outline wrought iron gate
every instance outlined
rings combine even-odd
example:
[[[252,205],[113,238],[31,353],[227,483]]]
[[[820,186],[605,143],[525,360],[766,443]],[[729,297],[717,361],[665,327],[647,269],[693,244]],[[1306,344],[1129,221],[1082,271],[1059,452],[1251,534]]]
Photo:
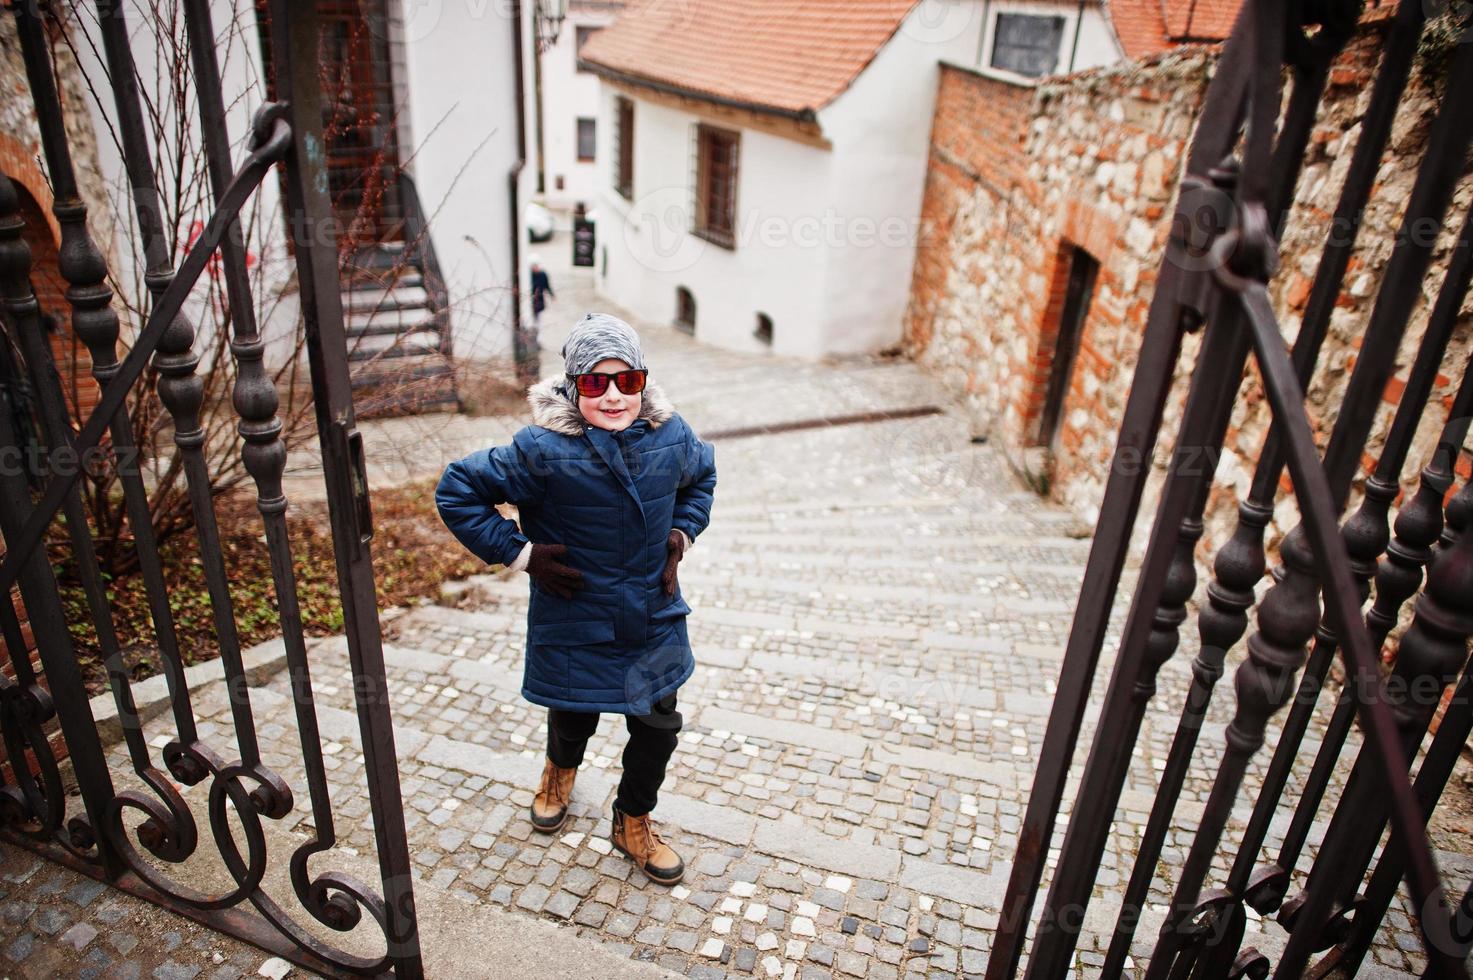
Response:
[[[102,253],[88,235],[40,5],[12,4],[61,234],[60,262],[74,332],[89,349],[101,400],[74,436],[30,281],[31,261],[14,186],[0,174],[0,290],[22,361],[0,356],[0,369],[25,374],[0,377],[0,393],[29,385],[46,449],[78,458],[96,449],[106,434],[120,459],[133,449],[126,397],[151,359],[185,471],[234,722],[235,745],[211,744],[196,727],[143,480],[133,467],[118,468],[169,690],[176,736],[156,760],[139,721],[77,484],[82,467],[56,468],[35,500],[23,470],[0,466],[0,528],[8,547],[0,571],[5,596],[17,585],[41,657],[39,674],[30,662],[19,619],[9,599],[0,603],[0,628],[14,667],[14,680],[0,676],[0,728],[13,781],[0,787],[0,812],[7,835],[89,874],[326,973],[422,975],[411,875],[368,542],[372,533],[360,438],[355,430],[334,236],[316,233],[333,227],[321,130],[316,5],[271,0],[269,41],[278,101],[263,105],[254,117],[246,160],[233,168],[209,0],[183,0],[191,63],[215,212],[176,270],[172,266],[122,3],[98,0],[96,9],[153,308],[123,361],[115,355],[120,331]],[[238,215],[273,166],[282,167],[339,582],[381,875],[381,891],[338,870],[320,870],[336,840],[285,516],[282,476],[286,460],[275,388],[264,367]],[[279,821],[295,806],[293,789],[261,759],[204,455],[195,330],[180,310],[217,249],[229,302],[237,376],[233,399],[267,540],[309,796],[311,837],[283,859],[296,900],[320,925],[309,931],[268,895],[262,884],[269,865],[264,821]],[[126,791],[115,787],[89,707],[43,536],[61,512],[108,671],[132,771]],[[233,885],[209,894],[167,873],[200,851],[200,827],[178,785],[208,787],[208,828]],[[382,932],[382,953],[349,953],[312,933],[370,926]],[[46,740],[55,718],[81,798],[81,812],[69,812],[64,775]],[[0,410],[0,449],[22,445],[15,413]]]
[[[1355,976],[1403,877],[1409,885],[1432,977],[1466,977],[1473,891],[1450,909],[1424,826],[1473,727],[1473,671],[1467,658],[1473,618],[1473,479],[1443,509],[1473,410],[1473,376],[1466,349],[1448,349],[1473,268],[1473,217],[1449,213],[1473,137],[1473,114],[1461,100],[1473,87],[1473,36],[1464,35],[1451,57],[1445,91],[1323,460],[1316,448],[1304,401],[1422,32],[1440,4],[1402,0],[1395,14],[1334,218],[1292,354],[1281,335],[1267,289],[1277,266],[1277,245],[1332,63],[1356,28],[1361,3],[1344,0],[1246,0],[1204,100],[1118,440],[1115,460],[1151,458],[1185,334],[1203,331],[1178,434],[1098,723],[1040,916],[1033,916],[1070,767],[1150,467],[1115,465],[1111,470],[987,975],[992,980],[1015,976],[1032,933],[1026,977],[1062,978],[1070,968],[1135,744],[1160,670],[1176,652],[1197,582],[1194,558],[1212,476],[1194,461],[1218,456],[1250,351],[1271,405],[1273,422],[1234,532],[1219,550],[1196,623],[1200,643],[1191,683],[1103,964],[1105,977],[1121,975],[1161,855],[1227,654],[1255,624],[1234,677],[1236,700],[1212,786],[1145,971],[1148,978]],[[1394,420],[1356,511],[1340,524],[1400,342],[1431,265],[1435,229],[1461,227],[1443,278]],[[1462,380],[1434,453],[1391,522],[1404,465],[1439,369]],[[1257,602],[1254,589],[1265,569],[1265,533],[1286,466],[1302,522],[1284,540],[1273,587]],[[1239,845],[1224,836],[1250,762],[1263,746],[1270,719],[1291,704]],[[1304,739],[1337,651],[1348,675],[1316,754]],[[1277,959],[1243,944],[1249,915],[1276,915],[1287,936]],[[1326,787],[1356,719],[1365,735],[1339,800],[1326,801]],[[1417,597],[1390,678],[1381,677],[1379,655],[1405,604]],[[1442,696],[1455,685],[1455,695],[1412,780],[1409,771]],[[1304,860],[1310,824],[1323,807],[1329,827],[1315,860]],[[1315,757],[1297,798],[1285,792],[1297,761]],[[1271,822],[1292,813],[1282,846],[1265,854]],[[1224,881],[1210,882],[1215,861],[1228,869]]]

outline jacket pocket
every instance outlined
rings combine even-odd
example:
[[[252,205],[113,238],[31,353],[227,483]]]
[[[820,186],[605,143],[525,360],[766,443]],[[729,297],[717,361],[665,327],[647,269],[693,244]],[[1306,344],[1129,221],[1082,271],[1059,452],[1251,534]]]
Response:
[[[651,620],[675,618],[689,614],[692,610],[684,598],[682,591],[678,587],[674,595],[667,595],[662,586],[657,585],[650,588],[647,592],[649,612]]]
[[[626,658],[623,650],[616,642],[616,630],[613,618],[537,623],[529,628],[529,666],[540,676],[561,689],[563,696],[576,701],[600,701],[622,700],[624,695]]]
[[[615,640],[615,625],[612,619],[597,619],[538,623],[531,626],[528,633],[529,640],[540,646],[555,647],[609,643]]]
[[[571,597],[565,598],[543,588],[534,581],[531,593],[529,613],[531,623],[563,623],[607,618],[611,623],[618,609],[619,595],[615,592],[605,592],[576,589]]]
[[[661,595],[661,603],[657,605],[652,605],[649,611],[649,628],[652,633],[659,633],[673,625],[677,621],[682,619],[691,612],[691,608],[678,591],[674,597]]]

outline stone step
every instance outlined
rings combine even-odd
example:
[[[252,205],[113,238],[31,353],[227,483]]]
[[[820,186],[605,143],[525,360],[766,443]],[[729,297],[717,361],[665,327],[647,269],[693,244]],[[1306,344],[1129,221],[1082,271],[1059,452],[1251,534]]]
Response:
[[[949,499],[932,499],[907,495],[882,496],[860,499],[849,497],[834,499],[809,498],[793,501],[777,508],[764,503],[731,502],[723,505],[722,514],[737,519],[780,517],[826,516],[888,512],[950,512],[960,505]],[[996,509],[1033,508],[1036,512],[1026,516],[1040,523],[1072,526],[1079,520],[1067,511],[1047,509],[1047,501],[1032,492],[1000,487],[997,492],[989,495],[989,503]]]
[[[890,882],[977,908],[995,909],[1008,875],[1006,864],[982,871],[834,837],[813,820],[787,813],[771,817],[712,804],[683,794],[678,782],[671,792],[662,792],[661,816],[687,833],[789,859],[829,872]],[[751,713],[701,705],[691,708],[685,738],[704,734],[725,739],[736,736],[800,746],[842,758],[859,758],[862,771],[902,770],[949,773],[1000,791],[1006,799],[1020,798],[1028,786],[1015,770],[958,754],[878,742],[800,722],[784,722]],[[446,734],[434,734],[409,724],[394,729],[400,760],[483,776],[513,792],[535,784],[542,762],[535,748],[502,753]],[[517,681],[504,671],[481,664],[390,645],[384,651],[391,674],[417,673],[432,681],[496,685],[510,701],[517,696]],[[331,754],[359,750],[359,720],[328,672],[317,671],[323,692],[316,711],[321,736]],[[250,693],[260,729],[294,726],[292,701],[282,692],[257,687]],[[591,813],[602,813],[616,784],[605,759],[598,759],[579,776],[579,793]],[[319,643],[313,657],[323,662],[338,658],[337,668],[346,671],[344,640]],[[1187,801],[1177,810],[1177,824],[1188,829],[1201,819],[1201,807]],[[1127,792],[1120,803],[1123,810],[1146,811],[1152,801],[1148,794]],[[201,700],[201,718],[225,708],[223,692],[216,690],[213,701]],[[535,713],[536,707],[518,703],[517,709]],[[1317,827],[1311,842],[1320,840],[1324,827]],[[1095,907],[1096,918],[1104,915],[1105,903]],[[1245,806],[1235,815],[1239,821],[1247,817]],[[1065,790],[1071,799],[1077,788],[1072,785]]]
[[[909,508],[901,506],[873,507],[842,513],[819,511],[794,513],[774,512],[733,515],[726,507],[720,511],[720,528],[746,532],[777,531],[870,531],[877,527],[895,526],[943,529],[968,529],[1006,522],[1019,528],[1036,529],[1077,539],[1083,536],[1071,533],[1079,523],[1074,520],[1042,520],[1005,508],[997,507],[981,510],[952,503],[938,503],[926,508]]]
[[[1009,603],[1012,610],[1033,614],[1039,612],[1072,613],[1072,604],[1049,601],[1044,605],[1032,600],[1017,598],[1022,605],[1013,604],[1016,596],[999,597],[989,589],[969,592],[946,588],[940,583],[924,585],[908,585],[873,582],[823,582],[816,584],[810,579],[762,576],[713,570],[698,570],[701,566],[686,568],[683,563],[679,578],[683,592],[720,593],[723,589],[757,593],[779,593],[794,596],[831,598],[840,601],[851,600],[864,603],[867,610],[891,604],[924,604],[956,607],[992,615],[1000,602]],[[948,585],[966,585],[964,581],[946,579]]]
[[[699,630],[693,638],[698,681],[709,679],[708,686],[724,688],[781,678],[790,684],[818,680],[827,692],[847,691],[846,711],[881,710],[875,701],[901,703],[924,717],[945,720],[962,708],[983,711],[1014,720],[1046,719],[1052,701],[1046,691],[1030,694],[1014,689],[1001,703],[979,666],[968,671],[948,669],[931,662],[909,666],[863,660],[839,661],[826,657],[713,644],[702,640]],[[522,632],[508,630],[497,654],[484,653],[475,638],[444,639],[441,649],[451,649],[453,659],[479,663],[482,667],[519,677],[522,663]],[[1057,672],[1063,647],[1012,641],[993,645],[994,654],[1013,664],[1035,664],[1036,673],[1051,679]],[[409,645],[428,639],[423,631],[416,631],[415,622],[458,628],[456,610],[426,609],[427,617],[394,623],[393,636],[409,638]],[[1185,664],[1167,666],[1164,677],[1185,676]],[[1086,723],[1092,724],[1099,710],[1093,703],[1086,709]],[[476,616],[463,620],[474,627],[492,624]],[[494,631],[501,634],[503,626],[496,623]],[[943,640],[935,649],[946,650]]]
[[[886,596],[877,586],[872,590],[834,586],[827,594],[836,599],[842,595],[865,604],[866,616],[841,621],[818,611],[787,613],[757,612],[724,604],[726,600],[704,601],[705,589],[719,595],[731,590],[719,582],[707,584],[694,575],[689,589],[683,588],[693,608],[688,624],[691,642],[701,650],[715,631],[723,629],[737,630],[753,638],[769,634],[789,634],[805,640],[835,638],[853,641],[885,640],[914,645],[917,650],[954,650],[981,654],[1014,655],[1053,661],[1062,660],[1062,643],[1037,643],[1000,634],[994,627],[1009,624],[1025,624],[1036,630],[1038,617],[1068,617],[1073,604],[1056,599],[1010,596],[1000,599],[941,594],[920,600],[898,595]],[[508,595],[505,611],[492,614],[431,605],[419,607],[395,620],[392,631],[395,636],[425,625],[444,626],[465,633],[520,638],[525,635],[526,595],[516,598]],[[939,629],[913,623],[897,623],[884,615],[885,602],[925,601],[966,610],[975,622],[954,621],[956,629]],[[753,583],[752,591],[783,593],[781,581],[774,583]],[[1065,632],[1049,630],[1061,642]]]
[[[716,465],[727,498],[771,500],[776,508],[784,508],[800,500],[844,498],[857,503],[893,498],[897,493],[920,492],[938,494],[943,488],[959,502],[989,503],[979,492],[992,487],[1007,489],[995,482],[990,456],[964,444],[946,444],[936,437],[923,446],[898,445],[894,438],[845,440],[850,427],[840,427],[821,430],[801,429],[750,439],[716,440]],[[781,448],[768,445],[784,439],[794,444]],[[794,458],[803,460],[801,468],[781,461]],[[880,427],[895,423],[871,423]]]
[[[729,671],[736,675],[822,680],[823,685],[848,689],[862,697],[850,706],[855,708],[878,694],[888,701],[902,699],[915,705],[935,705],[943,718],[962,707],[993,711],[1003,708],[976,670],[967,675],[929,663],[925,667],[903,668],[869,660],[836,661],[831,658],[723,645],[704,640],[701,629],[693,629],[692,643],[698,671]],[[463,635],[443,642],[451,661],[476,663],[490,670],[520,672],[524,629],[516,616],[467,612],[443,607],[424,606],[395,620],[390,631],[393,637],[408,637],[408,646],[424,638],[423,627],[444,627]],[[979,651],[1017,662],[1038,662],[1039,669],[1051,676],[1062,658],[1062,644],[1048,645],[983,636],[936,634],[917,639],[919,649]],[[1026,718],[1045,718],[1050,698],[1013,691],[1006,700],[1006,715]],[[485,633],[503,637],[499,656],[484,651]],[[1091,705],[1088,717],[1093,718],[1096,709]],[[519,694],[519,681],[510,689]]]
[[[809,691],[804,698],[842,708],[847,714],[873,712],[923,722],[947,722],[957,710],[977,711],[1005,726],[1041,725],[1050,710],[1049,688],[1030,695],[1014,688],[1003,700],[996,697],[994,684],[980,673],[949,670],[928,662],[924,667],[844,660],[782,652],[710,647],[696,642],[697,673],[689,694],[696,703],[724,702],[726,690],[742,688],[758,682],[771,685],[780,677]],[[465,655],[472,645],[457,641],[458,656],[431,655],[421,666],[428,672],[468,683],[495,682],[510,700],[519,695],[521,656],[517,640],[499,647],[500,653],[479,658]],[[1051,678],[1057,670],[1059,649],[1014,642],[997,646],[1001,664],[1022,665],[1038,657],[1035,677]],[[1162,681],[1176,698],[1190,674],[1186,659],[1176,658],[1162,671]],[[1203,724],[1203,746],[1221,745],[1223,738],[1222,720],[1210,719]],[[750,716],[753,734],[763,725],[793,711]],[[858,725],[835,733],[852,750],[847,735],[863,734],[866,726]],[[1091,703],[1085,717],[1086,726],[1093,726],[1098,707]],[[434,618],[454,621],[456,612],[435,610]],[[473,625],[502,626],[471,616]],[[1228,702],[1220,698],[1214,710],[1226,711]]]
[[[698,705],[688,709],[687,739],[704,729],[723,739],[734,736],[803,746],[842,758],[859,759],[858,769],[872,773],[894,768],[954,774],[1002,791],[1007,798],[1016,798],[1028,788],[1015,770],[959,754],[886,743],[801,722],[787,722],[748,712]],[[485,747],[407,725],[397,725],[394,734],[399,757],[503,779],[512,787],[536,781],[541,762],[531,749],[516,753],[490,753]],[[486,684],[496,687],[521,710],[535,713],[539,709],[519,702],[518,681],[509,673],[486,665],[392,645],[384,647],[385,659],[392,675],[417,674],[441,686]],[[330,752],[359,747],[359,720],[349,704],[333,704],[342,695],[325,663],[315,668],[321,692],[316,708],[319,732]],[[746,843],[765,818],[732,812],[717,813],[707,804],[674,795],[675,811],[714,820],[719,840]],[[272,724],[295,727],[291,701],[283,692],[255,687],[250,694],[259,727],[264,731]],[[330,666],[346,673],[346,643],[341,637],[323,641],[314,650],[314,660],[339,662]],[[833,871],[872,875],[873,865],[862,850],[854,863],[836,864],[836,857],[821,865]],[[218,684],[196,707],[202,719],[226,708],[225,694]],[[1127,791],[1119,802],[1122,810],[1144,814],[1153,803],[1150,794]],[[1181,826],[1190,827],[1202,818],[1201,805],[1184,800],[1175,814]],[[613,783],[600,774],[590,779],[604,797]],[[1278,838],[1287,828],[1289,813],[1275,821],[1271,835]],[[1321,841],[1326,826],[1317,822],[1311,833],[1312,844]],[[1202,737],[1221,739],[1221,726],[1208,725]],[[804,847],[824,831],[810,826]],[[1248,814],[1246,802],[1235,811],[1236,820],[1245,820]],[[908,861],[906,866],[926,869],[927,861]],[[765,839],[772,841],[782,836],[770,830]],[[1460,864],[1449,860],[1448,867],[1456,872]],[[769,846],[768,852],[781,855],[786,852]]]
[[[854,567],[787,562],[770,555],[756,562],[698,558],[691,552],[681,566],[678,580],[686,598],[702,610],[728,602],[732,593],[743,592],[743,603],[766,594],[780,601],[852,602],[863,620],[893,621],[894,615],[914,616],[918,604],[950,610],[948,615],[971,614],[993,622],[1034,621],[1040,614],[1057,620],[1062,629],[1072,617],[1081,571],[1063,566],[1040,566],[1051,574],[1040,574],[1026,593],[1012,581],[1013,568],[996,564],[951,564],[938,573],[926,562],[894,563],[882,569],[856,560]],[[524,616],[530,588],[522,572],[503,578],[497,574],[478,576],[442,591],[443,603],[484,603],[503,615]],[[700,616],[690,621],[693,628],[701,628]]]
[[[863,438],[888,426],[915,425],[919,419],[940,419],[955,427],[958,421],[935,411],[937,406],[931,398],[910,396],[898,398],[878,411],[873,404],[860,399],[817,405],[790,405],[785,403],[783,386],[755,385],[743,395],[762,407],[735,414],[724,408],[707,410],[697,405],[687,408],[688,401],[677,394],[672,395],[682,414],[701,437],[730,447],[748,441],[812,438],[816,433],[827,436],[843,433],[844,437]],[[960,431],[967,442],[971,439],[965,431]],[[830,441],[826,448],[833,450],[837,446]]]
[[[1021,562],[999,562],[995,557],[972,560],[939,557],[891,556],[875,554],[831,554],[806,550],[766,548],[749,552],[727,550],[724,554],[717,546],[702,551],[707,544],[717,545],[720,541],[707,541],[703,534],[687,557],[694,568],[698,560],[714,565],[725,563],[741,566],[768,566],[796,570],[816,570],[825,576],[846,570],[905,571],[919,574],[932,573],[938,576],[1014,576]],[[1065,577],[1077,581],[1085,568],[1083,563],[1040,564],[1028,562],[1029,571],[1047,577]]]
[[[660,790],[659,819],[690,835],[776,857],[782,857],[830,873],[893,883],[995,912],[1006,883],[1007,866],[987,872],[942,863],[871,844],[836,837],[814,821],[788,812],[773,818],[715,805],[680,792],[678,787]],[[510,791],[535,788],[542,769],[541,747],[514,752],[489,751],[485,746],[407,725],[395,726],[395,746],[401,765],[413,763],[479,776]],[[809,745],[827,753],[866,753],[863,739],[834,733],[828,742],[818,735],[822,729],[795,723],[781,724],[741,713],[703,706],[684,727],[686,736],[714,731]],[[509,697],[519,697],[518,685],[500,671],[482,669],[483,665],[390,645],[383,650],[391,672],[409,671],[465,683],[489,683],[503,688]],[[362,754],[357,713],[347,704],[333,703],[341,694],[319,696],[315,708],[320,735],[331,757]],[[574,796],[592,813],[606,813],[618,780],[596,761],[580,770]],[[272,688],[255,687],[249,691],[258,729],[276,726],[295,731],[293,699]],[[888,760],[863,763],[870,770],[932,761],[900,749]],[[197,704],[201,719],[226,711],[228,701],[219,689]],[[347,644],[330,640],[318,646],[313,655],[327,660]],[[310,819],[289,822],[298,831],[310,828]],[[304,788],[295,773],[283,775],[297,789]],[[502,812],[501,823],[517,814]]]
[[[813,580],[821,591],[846,585],[868,585],[896,580],[901,574],[918,579],[929,589],[931,580],[959,585],[970,583],[1000,588],[1016,581],[1023,569],[1048,587],[1057,589],[1062,579],[1076,590],[1084,571],[1084,561],[1051,563],[982,557],[974,560],[955,557],[853,553],[831,554],[817,551],[775,548],[741,551],[724,547],[718,534],[700,536],[680,566],[681,583],[704,576],[716,579],[735,574],[761,578],[799,576],[788,581]],[[529,588],[522,572],[503,577],[498,573],[486,573],[449,586],[448,593],[454,595],[474,591],[497,597],[525,597]]]
[[[405,308],[418,308],[426,306],[430,301],[429,295],[420,282],[410,285],[400,285],[387,287],[371,286],[366,288],[349,290],[343,293],[344,313]]]
[[[994,451],[975,444],[946,416],[934,415],[905,419],[896,419],[813,428],[793,428],[746,438],[723,439],[715,437],[718,474],[724,459],[742,460],[752,465],[730,470],[732,479],[742,487],[755,482],[759,475],[771,474],[786,483],[871,487],[895,486],[898,477],[913,477],[920,463],[987,484],[1006,492],[1016,492],[1016,483],[999,481]],[[805,460],[802,469],[781,462],[796,456]],[[819,493],[808,499],[824,499]],[[837,497],[854,502],[852,497]]]
[[[444,625],[466,632],[488,632],[525,634],[527,590],[524,582],[520,589],[520,608],[514,611],[496,612],[462,609],[440,605],[426,604],[412,608],[393,619],[392,632],[399,632],[408,627],[420,624]]]
[[[929,522],[898,517],[843,526],[779,525],[741,525],[727,522],[717,513],[697,539],[744,551],[760,548],[785,548],[784,541],[805,545],[804,550],[818,543],[825,551],[862,550],[901,558],[918,555],[957,554],[993,560],[1004,560],[1015,557],[1024,560],[1038,549],[1060,549],[1069,561],[1082,564],[1089,552],[1090,540],[1058,533],[1056,529],[1032,526],[1004,517],[985,515],[955,524]]]
[[[903,710],[914,715],[922,705],[940,705],[951,711],[958,707],[970,707],[1006,718],[1037,719],[1047,716],[1047,698],[1014,694],[1002,705],[976,679],[953,676],[915,676],[876,666],[825,663],[818,658],[745,651],[696,650],[697,672],[692,681],[691,698],[707,687],[713,695],[746,674],[800,679],[814,676],[813,669],[818,666],[826,684],[838,688],[850,685],[848,708],[869,711],[876,696],[889,703],[898,703],[895,694],[903,688],[909,700]],[[521,654],[513,662],[434,653],[405,645],[389,644],[384,646],[386,662],[399,674],[418,673],[438,684],[487,685],[512,702],[521,705]],[[861,743],[868,746],[873,740],[852,730],[837,731],[801,722],[786,722],[774,716],[745,713],[746,726],[735,729],[756,737],[786,740],[760,731],[762,725],[773,725],[775,733],[801,731],[804,737],[790,744],[843,746],[849,758],[864,758]],[[335,653],[329,645],[319,646],[313,656],[319,659],[337,658],[336,669],[346,672],[346,659],[341,640],[328,640],[339,648]],[[700,703],[694,701],[684,715],[697,723],[703,717]],[[727,731],[727,725],[717,723],[713,727]],[[1087,717],[1091,719],[1097,714],[1092,708]]]
[[[1047,535],[1020,533],[998,533],[971,535],[964,539],[932,540],[901,537],[905,527],[894,528],[890,533],[896,535],[889,543],[877,539],[876,530],[855,528],[852,535],[837,531],[815,532],[758,531],[754,530],[732,532],[712,526],[711,532],[700,535],[701,540],[715,539],[729,550],[783,547],[788,548],[821,548],[833,552],[849,548],[877,551],[892,550],[898,552],[944,548],[949,551],[965,553],[1015,548],[1039,548],[1056,549],[1082,561],[1087,556],[1090,545],[1088,540],[1059,535]]]

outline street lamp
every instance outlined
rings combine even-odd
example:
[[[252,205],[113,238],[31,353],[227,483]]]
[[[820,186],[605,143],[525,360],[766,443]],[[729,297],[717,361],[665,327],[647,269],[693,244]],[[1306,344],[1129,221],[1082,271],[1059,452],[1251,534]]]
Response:
[[[567,0],[536,0],[534,9],[536,40],[539,54],[544,53],[557,41],[562,23],[566,19],[567,7]]]

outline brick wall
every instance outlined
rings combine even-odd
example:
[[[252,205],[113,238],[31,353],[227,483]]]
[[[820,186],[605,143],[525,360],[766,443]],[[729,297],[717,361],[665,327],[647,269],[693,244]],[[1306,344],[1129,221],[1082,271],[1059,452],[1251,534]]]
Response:
[[[53,328],[49,336],[53,362],[74,419],[85,418],[100,398],[100,389],[92,374],[91,355],[71,330],[69,307],[65,299],[66,284],[58,272],[59,227],[51,211],[50,183],[42,171],[40,136],[29,98],[12,17],[0,17],[0,83],[12,97],[0,101],[0,170],[14,182],[21,200],[22,216],[26,224],[24,237],[32,252],[31,284],[43,313],[48,315]],[[111,247],[113,228],[85,99],[85,85],[65,44],[53,46],[64,103],[64,118],[82,196],[89,209],[89,223],[95,243],[107,250]],[[38,668],[40,661],[31,627],[17,589],[8,597],[19,621],[27,658]],[[0,638],[0,672],[12,679],[16,677],[8,645]],[[67,747],[52,723],[49,727],[52,751],[58,759],[66,757]],[[12,779],[7,758],[1,770],[7,780]]]
[[[1093,523],[1101,501],[1188,144],[1216,55],[1214,48],[1185,47],[1156,58],[1047,80],[1029,89],[959,68],[942,67],[923,210],[925,234],[915,268],[906,332],[907,351],[970,407],[975,423],[1030,481]],[[1296,333],[1317,259],[1351,154],[1384,30],[1384,13],[1366,22],[1335,68],[1282,242],[1282,270],[1272,286],[1286,337]],[[1318,436],[1325,438],[1343,392],[1413,180],[1434,105],[1426,80],[1417,74],[1408,92],[1337,307],[1308,401]],[[1245,495],[1270,417],[1258,380],[1250,366],[1231,422],[1210,505],[1204,549],[1221,540],[1240,496]],[[1069,259],[1080,248],[1100,264],[1054,439],[1048,446],[1039,425],[1057,338]],[[1423,330],[1431,296],[1416,309],[1366,457],[1373,462]],[[1412,486],[1442,424],[1457,378],[1440,377],[1403,477]],[[1158,475],[1172,442],[1198,337],[1186,344],[1155,459]],[[1462,369],[1473,319],[1467,307],[1449,358]],[[1456,230],[1444,227],[1428,288],[1435,291]],[[1273,542],[1298,519],[1291,499],[1282,498],[1270,534]],[[1473,195],[1473,177],[1464,173],[1453,210],[1459,221]]]
[[[56,269],[60,229],[52,213],[51,183],[44,173],[40,133],[31,102],[13,17],[0,17],[0,84],[15,97],[0,101],[0,171],[13,180],[21,194],[27,241],[32,247],[33,270],[32,283],[44,312],[56,317],[52,345],[56,366],[73,409],[86,413],[96,404],[101,390],[91,375],[91,359],[86,347],[72,335],[64,284]],[[103,250],[110,269],[119,267],[113,252],[115,222],[101,168],[88,104],[87,85],[67,43],[58,37],[51,46],[63,109],[63,118],[80,196],[88,210],[88,226],[94,244]]]
[[[31,285],[46,321],[50,326],[50,345],[53,360],[71,416],[80,425],[100,399],[100,386],[92,375],[91,353],[70,328],[70,308],[65,298],[66,283],[58,270],[58,243],[52,227],[48,222],[49,210],[44,210],[27,188],[17,183],[22,216],[26,224],[24,239],[31,248],[32,262]]]

